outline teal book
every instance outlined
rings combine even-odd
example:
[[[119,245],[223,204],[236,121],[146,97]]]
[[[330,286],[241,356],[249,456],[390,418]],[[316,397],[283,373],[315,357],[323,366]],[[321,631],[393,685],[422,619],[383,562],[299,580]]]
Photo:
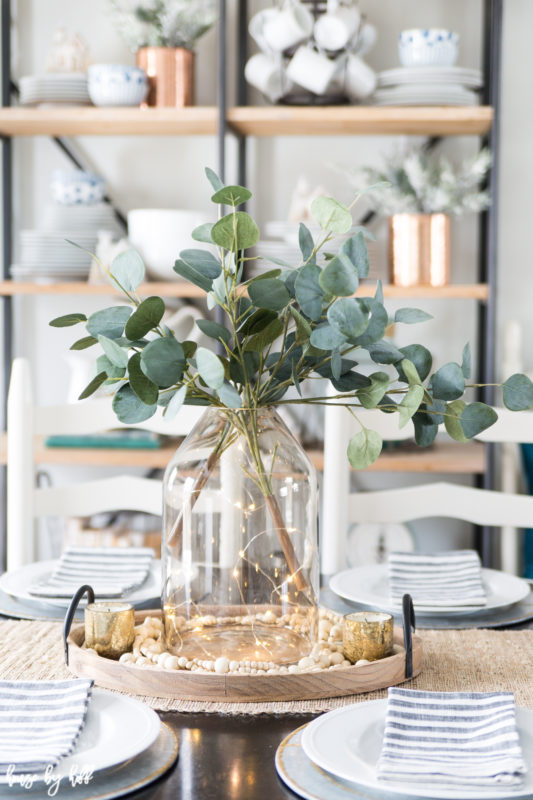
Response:
[[[93,448],[156,449],[161,446],[161,437],[157,434],[150,431],[138,430],[112,430],[94,434],[52,435],[45,440],[45,446],[52,447]]]

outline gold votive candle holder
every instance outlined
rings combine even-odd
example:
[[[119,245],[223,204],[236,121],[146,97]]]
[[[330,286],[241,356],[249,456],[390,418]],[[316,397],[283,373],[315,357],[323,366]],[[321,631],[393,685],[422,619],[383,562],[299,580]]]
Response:
[[[343,619],[343,654],[352,664],[362,659],[373,661],[389,656],[393,649],[393,617],[385,612],[364,611],[346,614]]]
[[[134,641],[134,606],[128,603],[111,601],[101,601],[88,604],[85,610],[85,647],[93,649],[102,656],[114,659],[118,659],[123,653],[131,651]]]

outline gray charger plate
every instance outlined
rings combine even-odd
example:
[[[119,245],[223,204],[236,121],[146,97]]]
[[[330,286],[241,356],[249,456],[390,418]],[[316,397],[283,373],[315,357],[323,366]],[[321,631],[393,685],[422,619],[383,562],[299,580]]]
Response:
[[[494,628],[505,627],[526,622],[533,619],[533,591],[522,601],[508,608],[492,612],[481,612],[477,614],[470,613],[464,616],[456,615],[447,617],[443,616],[416,616],[416,629],[451,629]],[[362,604],[349,603],[341,598],[328,588],[323,588],[320,593],[320,604],[342,615],[360,610],[366,610],[370,607]],[[401,625],[401,612],[394,616],[397,623]]]
[[[152,746],[135,758],[120,766],[96,773],[86,785],[82,783],[72,787],[67,778],[63,778],[55,796],[59,798],[70,798],[74,800],[111,800],[140,789],[154,782],[172,767],[178,757],[178,744],[175,734],[166,724],[162,723],[160,734]],[[34,800],[48,797],[46,788],[40,783],[34,785],[32,789],[4,786],[0,788],[0,797],[6,796],[6,800]],[[86,765],[80,764],[81,770]]]
[[[0,589],[0,614],[10,618],[44,621],[63,621],[66,614],[66,608],[62,608],[43,603],[39,603],[38,599],[34,604],[16,599]],[[160,598],[156,597],[134,606],[136,610],[157,608],[160,607]],[[79,609],[76,613],[74,620],[76,622],[84,622],[83,609]]]

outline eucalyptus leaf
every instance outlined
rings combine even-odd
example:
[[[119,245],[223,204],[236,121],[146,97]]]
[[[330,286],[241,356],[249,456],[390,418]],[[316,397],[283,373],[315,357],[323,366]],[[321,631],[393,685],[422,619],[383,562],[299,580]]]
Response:
[[[213,244],[211,233],[214,223],[205,223],[201,225],[196,227],[192,232],[191,237],[196,241],[211,244]]]
[[[136,424],[144,421],[152,416],[155,412],[157,408],[157,404],[147,405],[141,401],[133,391],[129,384],[124,384],[114,396],[112,404],[113,409],[118,419],[125,424]]]
[[[180,260],[184,262],[191,268],[205,277],[213,280],[217,278],[221,275],[222,269],[221,263],[210,252],[205,250],[192,248],[193,249],[186,249],[180,252]]]
[[[345,241],[341,247],[341,253],[345,254],[356,268],[360,278],[364,278],[368,276],[369,270],[369,258],[367,246],[362,232],[360,232]]]
[[[275,341],[283,332],[284,326],[281,320],[276,317],[270,322],[260,331],[250,336],[245,343],[244,348],[247,351],[254,351],[261,352]]]
[[[415,364],[405,357],[401,362],[401,367],[402,371],[406,378],[409,385],[420,385],[421,383],[420,377],[416,368]]]
[[[282,270],[278,268],[278,269],[269,270],[258,275],[248,280],[245,285],[249,286],[254,283],[260,281],[267,279],[277,278],[282,275]]]
[[[337,254],[322,271],[319,278],[320,285],[324,291],[334,296],[349,296],[354,294],[357,290],[359,284],[359,280],[357,270],[348,257],[342,253]]]
[[[143,350],[141,356],[141,367],[146,376],[160,388],[167,388],[178,382],[182,376],[186,363],[183,347],[178,343],[174,337],[165,337],[152,340]]]
[[[413,420],[416,444],[421,447],[428,447],[433,443],[437,435],[439,426],[424,413],[418,412],[413,415]]]
[[[334,199],[329,197],[316,197],[311,204],[311,212],[318,223],[323,230],[338,234],[343,234],[348,232],[352,226],[352,219],[351,212],[343,205]]]
[[[153,329],[158,326],[165,312],[165,305],[162,299],[157,296],[150,296],[140,303],[140,304],[126,322],[125,331],[126,336],[133,340],[140,339]]]
[[[306,262],[310,259],[314,249],[314,241],[311,233],[304,223],[299,223],[299,231],[298,235],[299,241],[299,245],[303,260]]]
[[[518,373],[511,376],[502,384],[504,405],[510,410],[517,411],[529,409],[533,407],[533,384],[527,376]]]
[[[328,308],[327,315],[328,321],[333,325],[337,327],[346,338],[351,341],[362,334],[366,329],[369,323],[370,316],[368,310],[361,305],[357,299],[353,298],[339,298]]]
[[[375,408],[380,402],[384,396],[389,386],[390,379],[386,372],[376,372],[369,376],[370,385],[362,388],[357,391],[357,397],[363,407],[369,409]]]
[[[211,351],[203,347],[199,347],[196,352],[196,364],[200,376],[207,386],[216,390],[223,386],[225,375],[224,366],[221,360]]]
[[[82,313],[72,313],[55,318],[48,323],[50,326],[59,328],[64,327],[69,327],[78,324],[78,323],[87,321],[86,315]]]
[[[438,399],[450,401],[456,400],[464,394],[465,388],[465,381],[463,373],[459,365],[453,362],[449,362],[442,367],[432,376],[431,384],[433,396]]]
[[[465,379],[470,379],[471,375],[472,368],[472,364],[470,344],[468,343],[463,347],[461,369]]]
[[[145,267],[141,256],[135,250],[131,249],[118,254],[113,260],[110,268],[110,272],[114,283],[127,292],[134,292],[145,277]]]
[[[342,359],[338,348],[332,351],[331,356],[330,364],[332,377],[336,380],[340,379],[342,372]]]
[[[459,442],[464,443],[468,441],[468,437],[464,433],[460,420],[460,417],[466,407],[466,403],[462,399],[458,399],[447,404],[446,411],[444,417],[444,423],[446,431],[451,438]]]
[[[414,324],[432,319],[433,319],[432,315],[420,309],[414,308],[406,308],[408,307],[398,309],[395,314],[394,321],[398,323]]]
[[[262,330],[273,321],[278,319],[278,316],[276,312],[264,309],[259,309],[246,316],[238,328],[237,331],[240,335],[245,336],[257,333]]]
[[[220,189],[211,197],[211,201],[216,204],[225,205],[230,205],[234,207],[246,202],[252,197],[252,193],[244,187],[236,185],[231,186],[226,186]]]
[[[431,370],[432,364],[432,356],[429,350],[422,345],[416,344],[400,348],[402,359],[405,358],[414,364],[420,379],[420,381],[424,381],[428,376]],[[402,370],[401,361],[394,365],[398,371],[398,376],[401,381],[408,382],[408,378]]]
[[[196,326],[207,336],[216,340],[221,340],[227,343],[231,340],[231,332],[224,326],[211,320],[196,319]]]
[[[87,322],[87,330],[90,335],[95,337],[102,335],[111,339],[117,339],[123,335],[126,323],[132,313],[132,308],[123,305],[107,308],[93,313],[89,318]]]
[[[399,349],[391,342],[384,339],[376,343],[368,345],[366,348],[370,356],[375,363],[382,364],[395,364],[400,359],[402,359],[403,355]]]
[[[474,402],[469,404],[464,408],[459,417],[460,424],[467,439],[474,437],[495,423],[498,418],[496,411],[488,405],[481,402]]]
[[[302,344],[308,342],[310,338],[312,330],[311,326],[299,311],[291,305],[290,307],[290,312],[294,320],[296,328],[296,335],[295,340],[298,344]]]
[[[376,301],[383,305],[384,301],[384,297],[382,281],[378,280],[376,284],[376,288],[374,298]]]
[[[235,252],[253,247],[259,240],[260,235],[258,227],[250,215],[245,212],[234,212],[223,217],[214,225],[211,233],[213,241],[218,245],[229,251]]]
[[[295,296],[302,312],[310,319],[315,322],[320,320],[322,312],[322,306],[325,294],[320,284],[321,269],[316,265],[310,264],[301,268],[295,282]]]
[[[354,469],[364,469],[368,467],[377,460],[381,452],[383,443],[381,436],[376,432],[365,428],[351,438],[348,447],[347,453],[349,462]]]
[[[419,408],[424,398],[424,388],[419,384],[411,384],[406,394],[398,406],[399,420],[399,427],[402,428],[406,425]]]
[[[92,336],[88,336],[80,339],[73,343],[69,349],[74,351],[78,351],[86,349],[98,343],[98,339]]]
[[[205,173],[214,191],[216,192],[222,189],[224,185],[222,181],[214,171],[211,168],[207,167],[205,169]]]
[[[227,407],[236,409],[242,407],[242,398],[234,387],[228,383],[224,383],[217,391],[218,397]]]
[[[188,263],[180,259],[179,259],[174,262],[173,270],[182,277],[202,289],[206,292],[210,292],[213,288],[213,279],[207,277],[195,269]]]
[[[290,295],[288,290],[283,281],[277,278],[267,278],[267,279],[251,284],[248,291],[251,301],[256,307],[274,311],[278,311],[286,307],[290,301]]]
[[[96,392],[99,387],[106,381],[108,376],[106,372],[102,371],[97,374],[90,382],[85,388],[79,396],[77,400],[82,400],[87,398]]]
[[[149,379],[144,373],[141,368],[141,353],[136,353],[129,359],[128,366],[128,373],[129,383],[133,392],[143,403],[149,406],[157,403],[159,392],[158,386]]]
[[[384,337],[388,322],[388,313],[382,304],[374,298],[361,298],[360,301],[364,310],[370,313],[370,321],[364,333],[353,340],[355,344],[365,347],[378,341]]]
[[[186,340],[181,343],[186,361],[194,357],[196,350],[198,346],[197,342],[192,341]]]
[[[121,348],[116,342],[100,334],[98,336],[98,340],[105,354],[111,362],[113,364],[118,367],[126,367],[128,362],[128,355],[126,350]]]
[[[338,328],[327,323],[325,323],[315,328],[312,332],[310,339],[311,344],[315,347],[324,351],[336,349],[347,340]]]
[[[98,373],[103,371],[106,372],[108,378],[113,379],[117,379],[121,378],[125,375],[126,369],[125,367],[118,367],[110,361],[105,354],[98,357],[96,361],[96,365]]]
[[[187,388],[186,386],[181,386],[172,396],[167,404],[163,414],[165,420],[169,421],[175,418],[184,403],[186,398]]]

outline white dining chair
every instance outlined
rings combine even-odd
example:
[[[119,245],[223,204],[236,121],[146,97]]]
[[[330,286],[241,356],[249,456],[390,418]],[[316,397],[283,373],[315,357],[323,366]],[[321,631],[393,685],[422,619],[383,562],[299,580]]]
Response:
[[[426,517],[447,517],[487,526],[533,527],[533,498],[519,494],[471,488],[444,482],[438,482],[422,486],[366,492],[350,492],[350,468],[346,453],[348,441],[361,428],[346,409],[338,404],[326,407],[324,435],[324,466],[320,528],[321,570],[324,575],[330,575],[346,567],[347,534],[349,526],[354,523],[402,523]],[[497,443],[512,442],[533,442],[533,412],[514,412],[497,407],[498,421],[476,438],[481,441]],[[397,441],[409,439],[415,435],[412,421],[399,431],[397,415],[363,409],[357,411],[357,416],[365,426],[378,432],[384,440]]]
[[[34,448],[35,436],[98,433],[108,429],[130,427],[119,422],[112,409],[110,398],[87,399],[78,403],[39,407],[34,404],[30,364],[26,359],[18,358],[13,361],[7,406],[7,569],[15,569],[35,560],[36,548],[35,522],[37,518],[48,516],[88,516],[96,513],[117,510],[140,511],[156,515],[162,515],[162,482],[158,480],[127,475],[81,482],[64,486],[37,487],[35,477]],[[184,406],[172,421],[166,421],[160,411],[152,418],[134,427],[174,436],[186,436],[202,414],[202,407]]]

